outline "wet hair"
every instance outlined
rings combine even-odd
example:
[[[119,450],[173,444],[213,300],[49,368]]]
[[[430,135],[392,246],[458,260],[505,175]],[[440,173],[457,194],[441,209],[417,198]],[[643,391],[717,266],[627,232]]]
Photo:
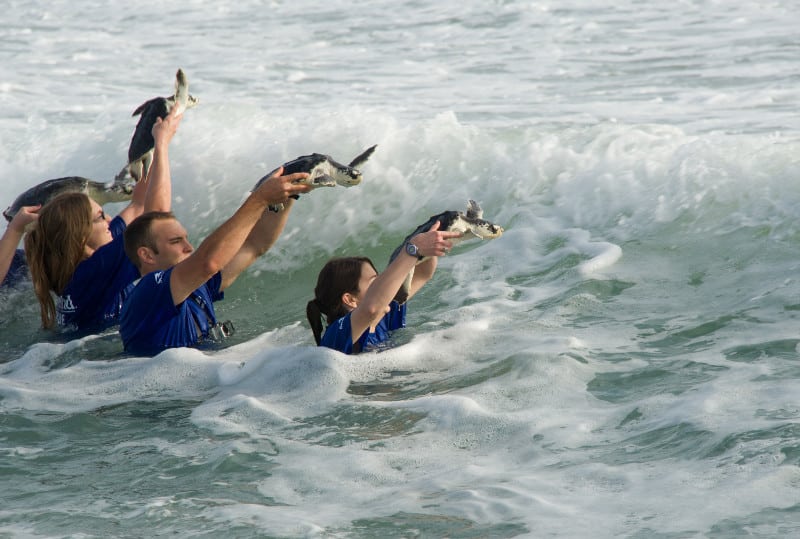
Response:
[[[152,233],[152,222],[160,220],[175,219],[174,213],[167,211],[151,211],[143,214],[132,221],[127,227],[124,233],[124,245],[125,253],[137,269],[141,269],[140,263],[137,251],[142,246],[150,248],[155,254],[159,254]]]
[[[308,302],[306,312],[317,346],[320,344],[323,332],[322,315],[326,316],[326,324],[329,325],[350,312],[341,300],[344,293],[357,294],[364,262],[368,264],[375,270],[374,264],[368,257],[343,257],[330,259],[320,271],[314,292],[315,298]]]
[[[56,306],[51,292],[60,295],[70,281],[78,265],[85,258],[85,247],[92,233],[93,221],[91,201],[87,195],[75,192],[62,194],[54,198],[42,207],[37,220],[25,237],[25,252],[32,279],[35,293],[40,305],[42,325],[48,330],[56,326]]]

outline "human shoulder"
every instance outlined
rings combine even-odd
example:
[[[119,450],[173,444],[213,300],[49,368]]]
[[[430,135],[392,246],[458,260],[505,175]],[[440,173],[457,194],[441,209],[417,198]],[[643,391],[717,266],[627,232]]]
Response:
[[[117,216],[113,218],[109,224],[109,229],[111,232],[113,238],[121,238],[124,233],[125,229],[127,228],[127,224],[121,216],[117,214]]]
[[[170,268],[166,270],[156,270],[145,275],[140,278],[136,285],[136,290],[143,290],[147,288],[157,288],[165,286],[169,287],[170,277],[171,277],[173,268]]]
[[[352,313],[349,313],[344,316],[331,323],[326,329],[320,341],[320,345],[329,348],[348,354],[353,353],[353,347],[351,323],[351,317]]]

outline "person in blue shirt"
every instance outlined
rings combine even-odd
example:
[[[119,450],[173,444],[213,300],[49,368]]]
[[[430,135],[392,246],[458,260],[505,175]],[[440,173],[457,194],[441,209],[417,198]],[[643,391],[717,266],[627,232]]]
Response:
[[[23,206],[14,216],[0,240],[0,287],[8,287],[16,285],[27,277],[28,271],[23,250],[17,248],[25,232],[25,227],[37,219],[40,206]]]
[[[171,212],[153,212],[144,214],[131,223],[125,233],[125,249],[142,276],[125,301],[120,318],[120,333],[126,352],[138,355],[155,355],[168,348],[195,346],[217,341],[230,333],[231,325],[218,323],[213,303],[224,298],[223,293],[241,273],[274,244],[283,230],[294,201],[289,197],[309,192],[310,185],[292,183],[308,177],[308,173],[298,173],[282,176],[283,170],[281,166],[254,190],[234,214],[202,242],[195,251],[188,239],[186,230]],[[265,211],[270,204],[284,204],[284,209],[279,212]]]
[[[168,147],[182,118],[176,107],[163,119],[158,119],[152,129],[155,143],[153,161],[147,178],[138,182],[134,189],[131,202],[113,220],[108,218],[99,204],[84,193],[63,193],[42,206],[36,225],[25,235],[25,251],[36,295],[40,305],[42,325],[47,329],[60,328],[85,334],[103,331],[117,323],[122,303],[138,273],[124,252],[123,233],[128,223],[146,211],[169,211],[171,206],[171,183],[168,153]],[[52,292],[57,296],[57,302],[53,300]]]
[[[407,300],[412,297],[434,274],[439,256],[444,255],[453,246],[449,239],[461,236],[458,232],[440,232],[438,221],[428,231],[416,235],[410,241],[411,248],[400,253],[380,275],[370,259],[365,257],[336,258],[329,260],[319,273],[314,299],[308,302],[306,313],[317,345],[334,349],[346,354],[354,354],[380,348],[390,337],[391,331],[405,327],[406,303],[398,303],[394,299],[409,272],[415,268]],[[327,327],[323,334],[322,315],[327,320]],[[422,256],[428,258],[417,264]]]

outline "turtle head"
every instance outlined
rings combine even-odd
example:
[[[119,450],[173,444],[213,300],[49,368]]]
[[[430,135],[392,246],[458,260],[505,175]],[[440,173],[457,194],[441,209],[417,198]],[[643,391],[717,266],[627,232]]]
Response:
[[[467,230],[480,239],[494,239],[500,237],[504,231],[503,227],[486,220],[480,219],[476,219],[469,223]]]
[[[334,177],[336,183],[345,187],[351,187],[360,184],[362,180],[362,173],[358,169],[347,166],[342,166],[336,170]]]
[[[91,197],[100,203],[121,202],[126,201],[131,199],[137,181],[131,179],[127,180],[117,178],[113,181],[102,184],[98,182],[88,182],[86,189],[86,193]]]
[[[348,165],[344,165],[336,161],[329,156],[324,156],[309,172],[311,181],[314,186],[331,186],[340,185],[345,187],[349,187],[357,185],[362,181],[362,173],[357,169]]]
[[[464,232],[469,233],[481,239],[493,239],[501,236],[504,230],[501,226],[486,220],[482,218],[483,212],[481,208],[477,202],[469,199],[466,214],[459,213],[458,219],[459,221],[458,228]]]

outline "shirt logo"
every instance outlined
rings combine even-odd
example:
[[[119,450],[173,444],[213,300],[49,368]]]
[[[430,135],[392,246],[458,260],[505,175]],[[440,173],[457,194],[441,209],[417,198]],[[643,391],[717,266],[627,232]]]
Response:
[[[72,300],[70,295],[59,297],[59,310],[66,313],[75,312],[76,308]]]
[[[163,277],[164,273],[163,271],[159,271],[154,274],[154,279],[157,285],[158,284],[162,284]]]

